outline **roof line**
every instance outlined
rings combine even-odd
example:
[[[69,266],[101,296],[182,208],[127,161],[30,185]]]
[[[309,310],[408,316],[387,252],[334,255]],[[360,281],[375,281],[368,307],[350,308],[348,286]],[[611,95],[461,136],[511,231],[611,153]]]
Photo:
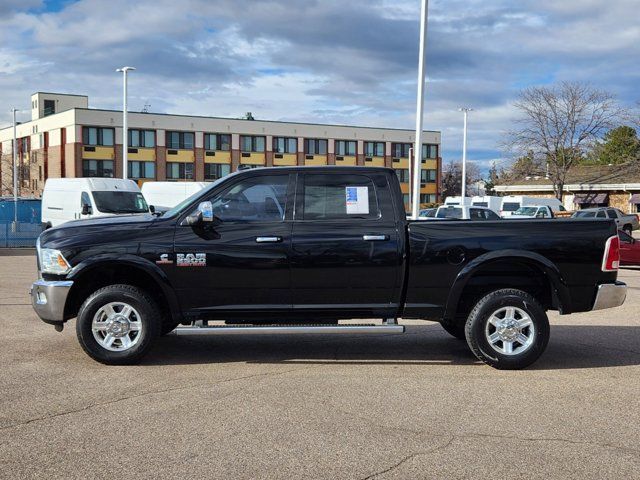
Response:
[[[48,92],[38,91],[35,92],[30,95],[32,96],[36,94],[58,95],[68,96],[72,96],[88,98],[88,95],[75,94],[69,93],[68,93]]]

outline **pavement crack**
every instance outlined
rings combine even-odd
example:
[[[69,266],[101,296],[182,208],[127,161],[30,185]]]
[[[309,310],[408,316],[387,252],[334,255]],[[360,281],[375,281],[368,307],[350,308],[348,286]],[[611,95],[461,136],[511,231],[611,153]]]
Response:
[[[261,377],[277,376],[299,370],[302,370],[306,368],[296,368],[278,372],[269,372],[225,379],[214,383],[204,383],[192,385],[188,385],[144,392],[121,397],[103,402],[95,403],[78,408],[34,418],[1,427],[0,431],[3,431],[37,422],[82,412],[95,408],[99,408],[125,401],[142,397],[177,391],[186,390],[207,386],[213,387],[227,383]]]
[[[402,458],[400,461],[383,470],[373,473],[368,476],[363,478],[362,480],[369,480],[393,471],[400,467],[407,462],[410,461],[419,456],[426,455],[433,453],[439,450],[445,449],[450,446],[456,437],[455,435],[452,435],[447,441],[446,443],[437,446],[431,449],[425,451],[415,452]]]

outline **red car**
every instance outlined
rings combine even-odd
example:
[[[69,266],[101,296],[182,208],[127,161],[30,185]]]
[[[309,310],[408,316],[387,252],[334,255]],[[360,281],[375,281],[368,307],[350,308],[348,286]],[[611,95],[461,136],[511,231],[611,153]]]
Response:
[[[634,238],[621,230],[619,230],[620,248],[620,265],[636,265],[640,266],[640,243]]]

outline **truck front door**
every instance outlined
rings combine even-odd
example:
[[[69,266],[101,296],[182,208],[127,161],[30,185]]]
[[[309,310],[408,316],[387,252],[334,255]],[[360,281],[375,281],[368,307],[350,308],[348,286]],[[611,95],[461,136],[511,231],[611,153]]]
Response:
[[[266,172],[241,178],[219,190],[206,199],[212,202],[215,221],[199,226],[177,225],[175,234],[173,280],[183,309],[207,314],[212,318],[228,318],[239,316],[244,318],[267,317],[288,312],[291,307],[290,251],[292,223],[290,219],[293,207],[286,202],[294,188],[294,175]]]
[[[364,317],[392,317],[396,315],[401,291],[402,247],[387,178],[385,174],[333,174],[322,173],[298,174],[295,217],[292,246],[292,286],[294,310],[319,317],[323,316],[347,318]]]

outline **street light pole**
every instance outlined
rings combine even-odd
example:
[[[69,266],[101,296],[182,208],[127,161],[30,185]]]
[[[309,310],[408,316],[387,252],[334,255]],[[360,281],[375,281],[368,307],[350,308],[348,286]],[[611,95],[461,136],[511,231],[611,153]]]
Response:
[[[466,167],[467,145],[467,130],[468,112],[473,111],[473,108],[460,108],[459,111],[463,112],[464,116],[463,139],[463,145],[462,168],[462,174],[461,201],[463,206],[465,205],[466,187]]]
[[[128,71],[135,70],[135,67],[125,66],[116,70],[116,72],[123,72],[123,137],[122,141],[123,155],[123,179],[126,179],[128,175],[128,122],[127,113],[127,81]]]
[[[18,181],[17,174],[18,170],[17,145],[16,118],[17,109],[13,108],[12,110],[13,118],[13,142],[12,146],[13,166],[13,186],[14,208],[14,228],[17,228],[18,195]]]

